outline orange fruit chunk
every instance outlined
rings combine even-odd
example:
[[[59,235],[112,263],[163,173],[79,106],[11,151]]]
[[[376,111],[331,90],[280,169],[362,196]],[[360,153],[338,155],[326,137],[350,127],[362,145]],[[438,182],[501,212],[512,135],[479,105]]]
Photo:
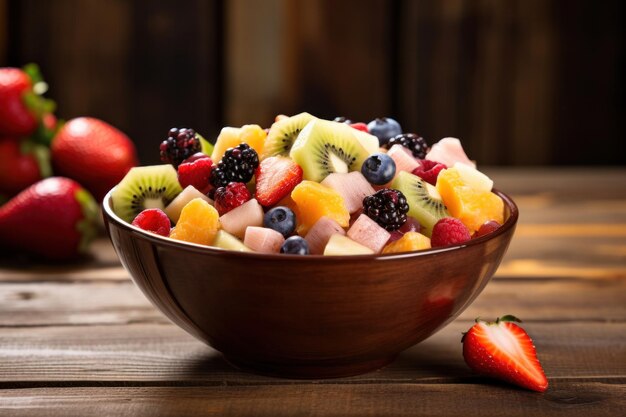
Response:
[[[303,181],[292,190],[291,198],[295,203],[297,207],[298,219],[297,233],[303,237],[308,231],[321,217],[326,216],[336,221],[340,226],[345,228],[349,226],[350,215],[342,197],[337,191],[313,181]]]
[[[443,200],[450,214],[462,221],[471,233],[477,231],[481,225],[488,221],[493,220],[501,224],[504,222],[504,204],[501,198],[492,192],[478,190],[467,185],[462,179],[457,169],[452,168],[441,171],[438,177],[436,187]]]
[[[258,125],[245,125],[240,128],[230,127],[224,127],[221,131],[218,137],[213,151],[211,155],[211,158],[216,165],[222,158],[226,150],[237,146],[241,143],[246,143],[260,155],[263,148],[264,142],[267,135],[265,131]]]
[[[220,227],[219,219],[219,215],[216,209],[207,202],[200,198],[196,198],[187,203],[182,210],[177,224],[170,234],[171,238],[188,242],[206,245],[211,245]]]
[[[406,252],[408,252],[431,248],[430,240],[428,237],[417,232],[407,232],[399,239],[385,246],[382,252],[384,254]]]

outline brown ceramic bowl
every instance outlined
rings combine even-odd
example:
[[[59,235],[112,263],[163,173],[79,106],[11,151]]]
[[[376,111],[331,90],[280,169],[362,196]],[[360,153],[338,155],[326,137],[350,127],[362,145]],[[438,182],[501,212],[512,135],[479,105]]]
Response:
[[[504,200],[507,220],[497,231],[460,245],[403,254],[344,256],[334,257],[274,255],[235,252],[176,241],[145,232],[121,220],[111,210],[110,192],[104,199],[103,210],[106,227],[119,258],[138,286],[157,308],[184,330],[218,350],[235,366],[261,373],[287,377],[314,378],[349,376],[371,371],[390,363],[396,355],[428,337],[460,314],[479,294],[496,270],[512,238],[518,217],[517,207],[507,195],[496,191]]]

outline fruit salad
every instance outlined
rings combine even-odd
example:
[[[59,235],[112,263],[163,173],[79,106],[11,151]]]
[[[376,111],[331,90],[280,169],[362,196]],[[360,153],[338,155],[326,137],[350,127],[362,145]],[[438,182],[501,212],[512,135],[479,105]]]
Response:
[[[445,138],[431,145],[420,135],[403,131],[399,123],[391,118],[378,118],[368,123],[355,123],[343,117],[331,121],[302,113],[289,117],[280,114],[268,130],[256,125],[223,128],[213,146],[191,128],[172,128],[159,148],[162,165],[132,168],[111,194],[113,211],[122,219],[146,231],[173,239],[235,251],[295,255],[349,255],[402,253],[462,243],[493,232],[504,222],[504,202],[492,191],[493,181],[477,169],[475,163],[467,157],[458,138]]]

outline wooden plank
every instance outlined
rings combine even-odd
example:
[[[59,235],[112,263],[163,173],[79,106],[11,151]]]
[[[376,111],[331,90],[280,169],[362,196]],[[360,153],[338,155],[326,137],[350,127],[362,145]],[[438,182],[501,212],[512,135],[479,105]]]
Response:
[[[306,416],[344,416],[417,415],[440,416],[458,415],[467,416],[526,416],[530,415],[553,416],[619,416],[626,404],[626,385],[592,382],[578,383],[556,382],[544,395],[491,384],[470,385],[464,384],[434,385],[429,384],[349,385],[338,383],[259,386],[173,387],[110,387],[21,389],[0,391],[0,409],[16,417],[40,415],[43,409],[48,416],[72,417],[93,414],[112,416],[182,416]]]
[[[19,327],[89,325],[112,325],[142,323],[168,323],[167,319],[152,306],[131,281],[98,281],[90,282],[79,281],[75,282],[12,282],[0,284],[0,327]],[[478,316],[489,318],[511,312],[528,321],[572,321],[576,320],[600,322],[607,321],[626,321],[626,279],[537,279],[516,279],[494,279],[472,305],[461,315],[459,320],[471,321]]]
[[[51,382],[69,381],[75,385],[100,381],[135,382],[157,381],[170,384],[203,384],[208,385],[285,383],[285,380],[253,375],[235,370],[224,361],[219,353],[197,341],[175,326],[167,324],[136,324],[130,325],[82,326],[27,328],[0,328],[0,387],[29,387],[33,384],[55,385]],[[626,322],[599,323],[526,323],[525,327],[537,346],[538,356],[550,380],[564,379],[581,381],[591,379],[603,381],[626,376]],[[465,365],[462,356],[461,334],[472,325],[466,321],[455,321],[432,337],[401,354],[395,362],[383,370],[343,380],[352,383],[380,383],[404,381],[436,383],[455,383],[472,381],[476,378]]]

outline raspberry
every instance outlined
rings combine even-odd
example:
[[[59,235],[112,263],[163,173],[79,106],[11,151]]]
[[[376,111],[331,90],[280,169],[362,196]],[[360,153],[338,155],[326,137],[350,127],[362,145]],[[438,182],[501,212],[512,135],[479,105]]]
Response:
[[[438,221],[433,228],[431,239],[431,247],[438,247],[461,243],[471,239],[470,233],[467,227],[458,219],[450,217],[446,217]]]
[[[135,226],[147,231],[163,236],[168,237],[170,233],[171,225],[169,218],[161,209],[145,209],[136,216],[132,223]]]
[[[240,182],[231,182],[225,187],[220,187],[215,190],[214,196],[215,198],[214,205],[220,216],[243,204],[251,199],[251,195],[245,184]]]
[[[436,185],[438,175],[442,170],[448,168],[444,164],[437,162],[429,160],[419,160],[420,165],[412,171],[412,174],[417,176],[423,179],[432,185]]]
[[[211,174],[210,181],[215,188],[227,186],[231,182],[235,182],[248,183],[252,178],[256,169],[259,165],[259,159],[255,150],[245,143],[241,143],[237,147],[228,149],[225,153],[221,160]]]
[[[420,136],[416,134],[412,133],[403,133],[391,138],[388,142],[383,145],[384,148],[389,149],[395,144],[399,144],[410,150],[415,158],[424,159],[426,155],[428,149],[428,145],[424,139]]]
[[[194,130],[189,128],[173,128],[169,130],[167,139],[160,144],[160,158],[162,162],[171,164],[175,167],[178,167],[183,161],[201,150],[201,144],[199,139]]]
[[[192,160],[190,158],[186,160],[178,166],[178,178],[180,185],[184,188],[191,185],[201,192],[206,194],[210,191],[211,187],[209,180],[213,166],[212,160],[208,157]],[[192,162],[186,162],[190,160]]]
[[[400,191],[392,189],[384,189],[377,191],[374,195],[366,196],[363,200],[363,212],[377,223],[388,231],[393,231],[399,229],[406,221],[409,208],[406,198]]]

